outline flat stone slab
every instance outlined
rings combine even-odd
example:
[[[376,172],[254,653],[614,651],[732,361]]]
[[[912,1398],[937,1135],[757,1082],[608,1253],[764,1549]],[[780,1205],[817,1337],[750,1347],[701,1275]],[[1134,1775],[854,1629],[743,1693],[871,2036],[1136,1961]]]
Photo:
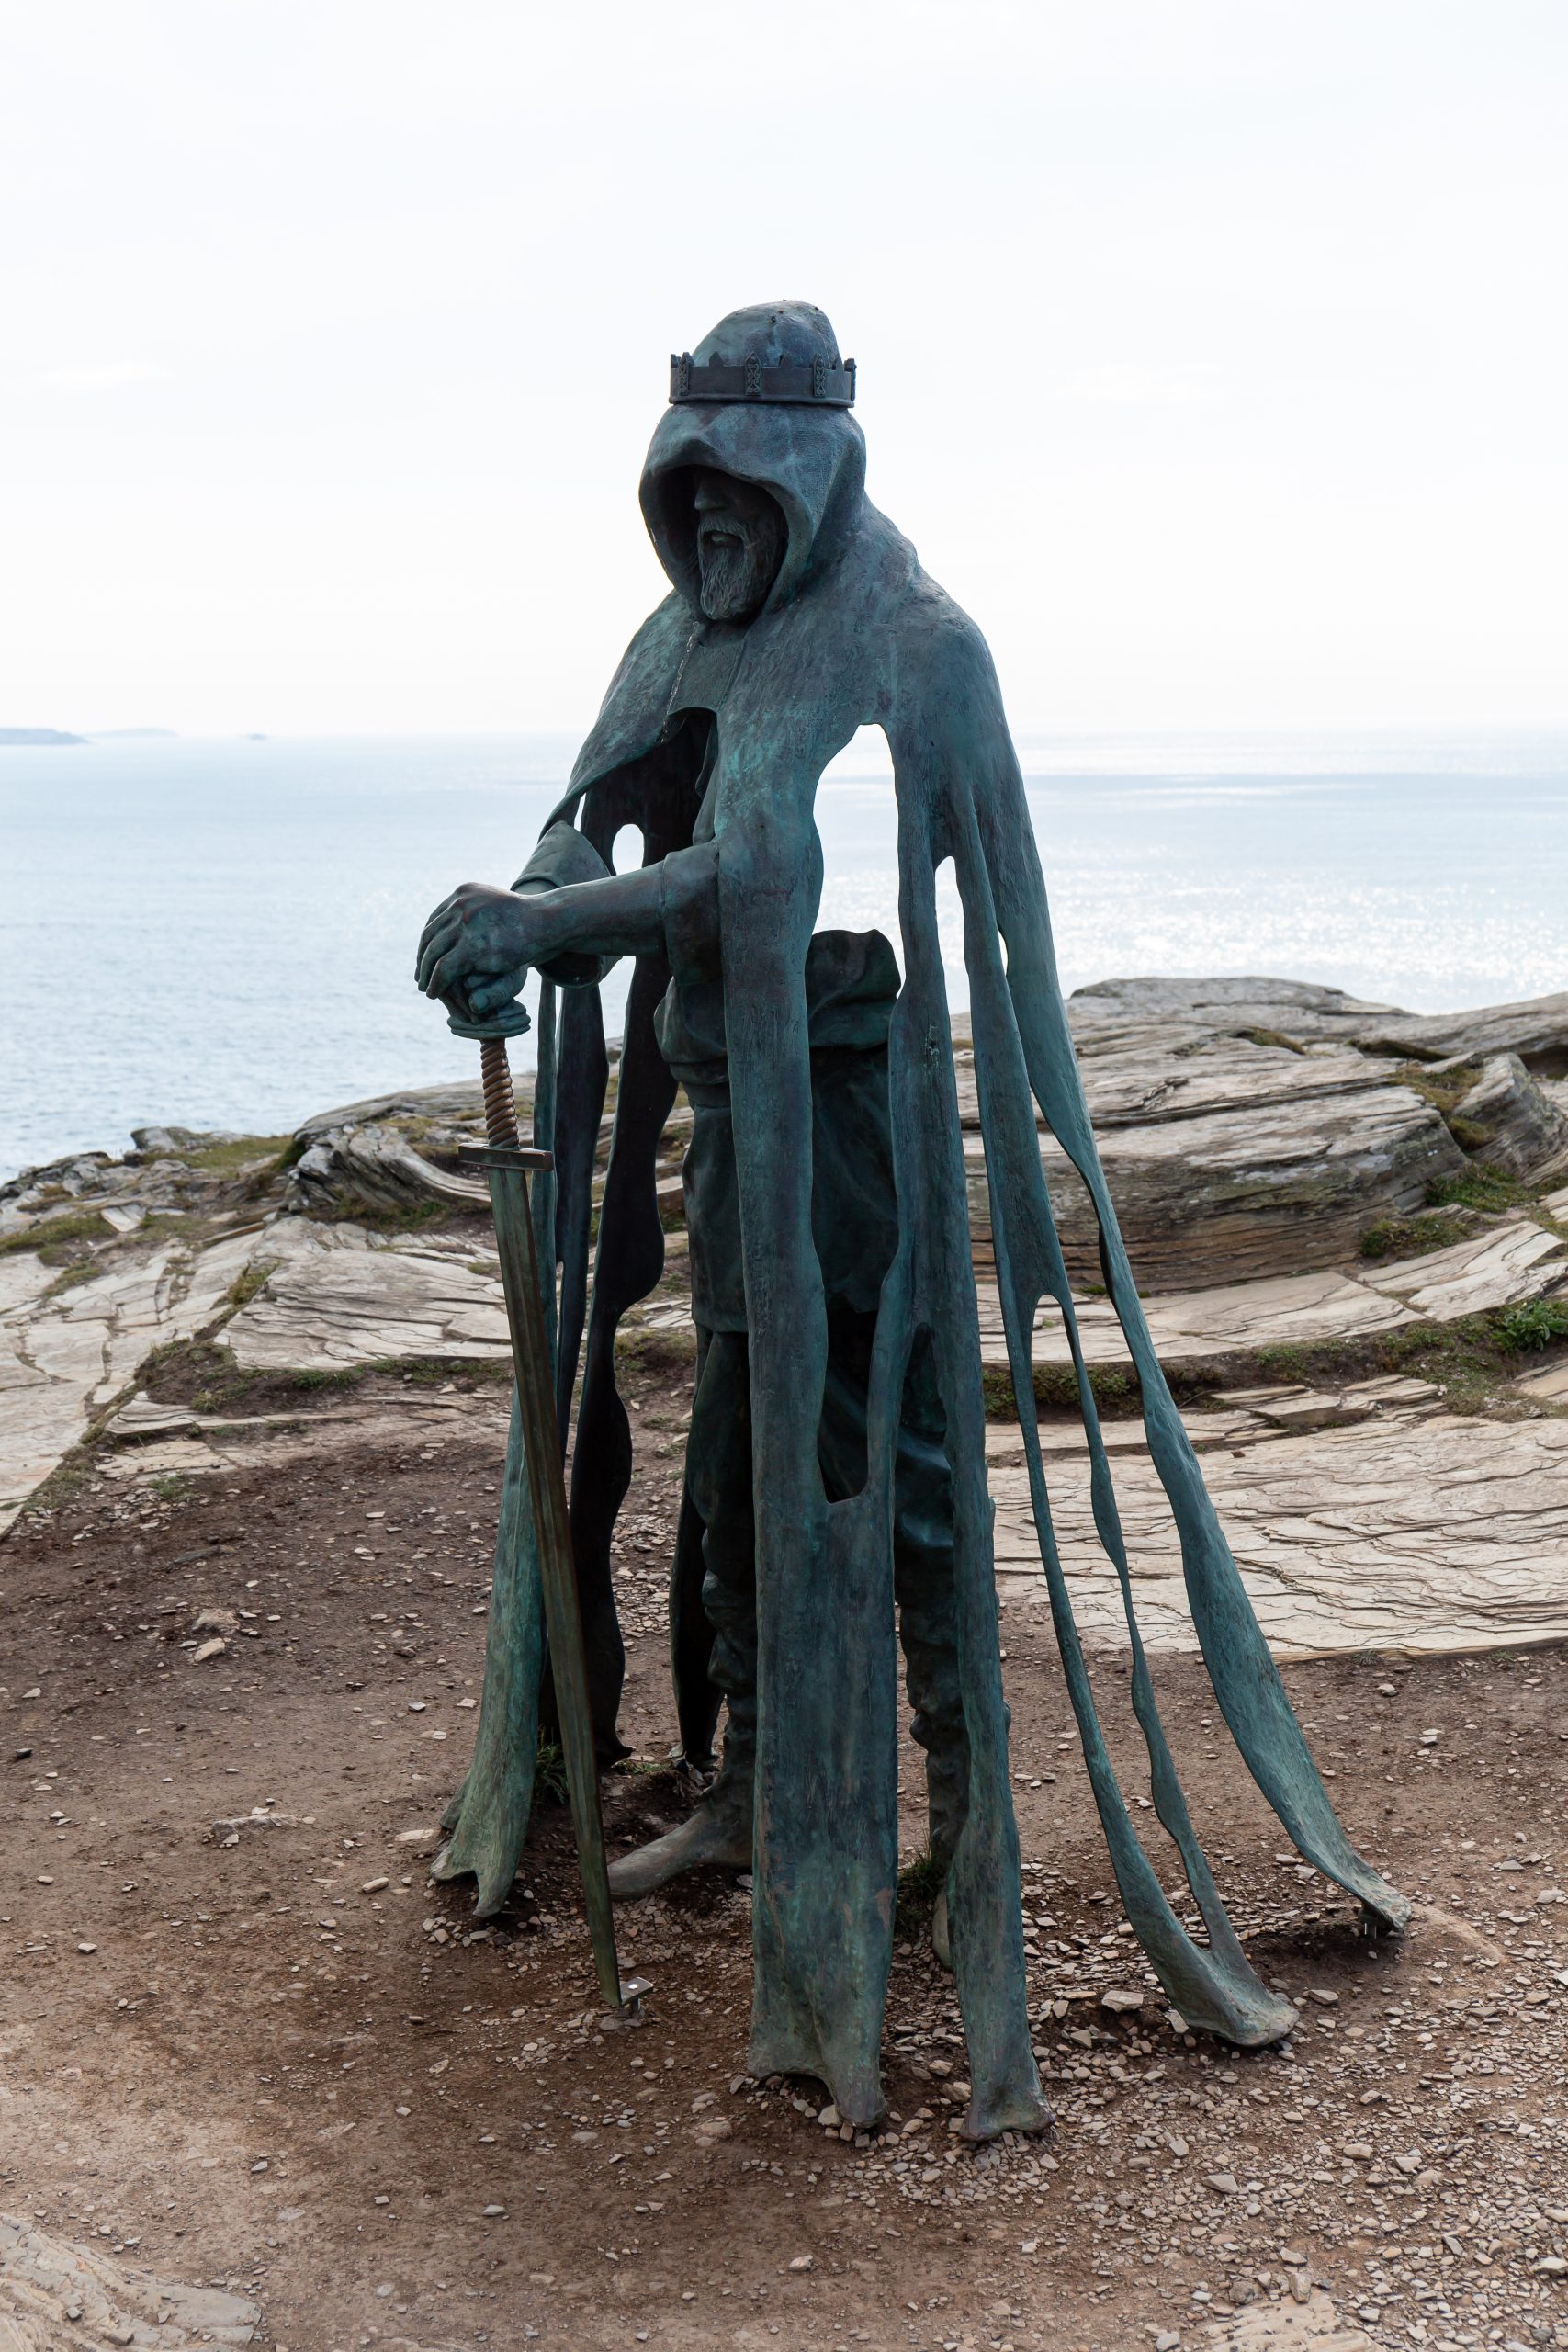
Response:
[[[288,1246],[254,1229],[234,1233],[199,1252],[176,1240],[158,1243],[142,1258],[114,1265],[98,1276],[49,1297],[56,1272],[25,1252],[0,1261],[0,1531],[9,1524],[28,1496],[128,1384],[152,1348],[191,1336],[220,1312],[231,1285],[255,1257],[276,1256]]]
[[[1279,1346],[1317,1348],[1371,1338],[1401,1326],[1425,1321],[1445,1322],[1562,1292],[1568,1284],[1568,1242],[1522,1215],[1444,1250],[1415,1260],[1356,1272],[1324,1271],[1154,1296],[1144,1303],[1151,1334],[1162,1363],[1198,1363]],[[1092,1363],[1124,1363],[1130,1360],[1110,1302],[1088,1298],[1077,1308],[1086,1358]],[[1007,1360],[998,1295],[991,1284],[979,1286],[983,1358],[989,1366],[1005,1367]],[[1070,1351],[1057,1310],[1047,1306],[1037,1319],[1033,1360],[1042,1365],[1071,1363]]]
[[[400,1397],[383,1396],[367,1402],[324,1409],[318,1402],[299,1412],[238,1417],[197,1416],[177,1408],[138,1412],[135,1398],[109,1422],[104,1434],[112,1442],[97,1458],[97,1476],[133,1484],[175,1474],[185,1476],[220,1476],[232,1470],[287,1465],[344,1443],[375,1445],[389,1441],[428,1448],[473,1432],[476,1401],[471,1394],[435,1395],[422,1387]]]
[[[383,1238],[354,1225],[324,1226],[289,1219],[273,1230],[290,1233],[290,1244],[260,1293],[229,1324],[223,1336],[242,1370],[334,1370],[377,1362],[416,1357],[482,1362],[510,1356],[510,1340],[497,1261],[477,1259],[473,1242]]]
[[[1568,1638],[1568,1419],[1482,1420],[1397,1406],[1356,1423],[1207,1450],[1205,1477],[1270,1649],[1280,1658],[1303,1658],[1364,1649],[1417,1655],[1514,1646]],[[1196,1648],[1168,1502],[1134,1422],[1113,1464],[1140,1627],[1151,1651]],[[1128,1639],[1118,1584],[1093,1532],[1087,1457],[1080,1443],[1054,1446],[1046,1466],[1052,1510],[1079,1626],[1091,1645],[1123,1647]],[[1023,1468],[998,1462],[992,1470],[998,1581],[1010,1600],[1046,1600]]]
[[[360,1226],[285,1216],[231,1231],[200,1250],[176,1239],[162,1241],[51,1297],[57,1272],[26,1251],[0,1258],[0,1532],[92,1424],[117,1404],[151,1351],[222,1322],[220,1336],[243,1370],[330,1372],[388,1360],[434,1356],[456,1363],[506,1359],[510,1346],[498,1265],[471,1241],[375,1235]],[[175,1437],[190,1429],[187,1411],[126,1396],[115,1417],[118,1438]],[[238,1313],[231,1313],[231,1293],[240,1277],[263,1285]]]
[[[127,2346],[143,2352],[218,2352],[218,2347],[244,2347],[255,2344],[263,2315],[256,2303],[220,2290],[171,2283],[142,2268],[125,2267],[94,2248],[73,2245],[17,2217],[0,2214],[0,2352],[119,2352]]]
[[[1205,2325],[1200,2339],[1205,2352],[1378,2352],[1373,2339],[1321,2289],[1308,2284],[1303,2301],[1292,2293],[1273,2301],[1258,2303]],[[1161,2331],[1152,2331],[1156,2341]]]

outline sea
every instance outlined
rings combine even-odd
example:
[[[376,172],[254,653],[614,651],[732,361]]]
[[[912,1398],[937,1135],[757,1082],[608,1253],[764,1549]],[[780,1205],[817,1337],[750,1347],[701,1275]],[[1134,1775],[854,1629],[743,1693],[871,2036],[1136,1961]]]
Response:
[[[285,1135],[310,1114],[385,1091],[474,1075],[476,1053],[414,988],[415,946],[426,913],[462,879],[511,882],[568,775],[578,739],[562,733],[409,739],[107,739],[62,746],[0,748],[0,1178],[88,1148],[120,1153],[143,1124]],[[1568,735],[1360,736],[1040,736],[1019,743],[1067,990],[1114,976],[1255,974],[1315,981],[1416,1012],[1449,1011],[1568,989]],[[818,923],[896,930],[895,808],[884,739],[863,733],[825,776],[817,805],[827,870]],[[966,1001],[956,897],[941,899],[952,1001]],[[612,1025],[626,985],[624,966],[605,984]]]

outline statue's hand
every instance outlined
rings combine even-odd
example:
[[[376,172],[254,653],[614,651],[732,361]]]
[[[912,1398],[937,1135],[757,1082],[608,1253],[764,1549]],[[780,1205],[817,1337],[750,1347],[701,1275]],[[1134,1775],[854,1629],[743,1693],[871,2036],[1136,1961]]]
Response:
[[[417,985],[427,995],[452,1000],[480,1019],[517,996],[528,967],[536,959],[534,906],[528,898],[476,883],[465,883],[439,905],[428,920],[422,935],[416,974]]]

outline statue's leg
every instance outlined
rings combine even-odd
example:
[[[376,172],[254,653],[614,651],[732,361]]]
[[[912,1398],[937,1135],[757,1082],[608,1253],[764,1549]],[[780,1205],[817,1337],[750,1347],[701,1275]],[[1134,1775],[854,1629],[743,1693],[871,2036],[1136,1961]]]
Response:
[[[905,1387],[896,1466],[895,1578],[914,1739],[926,1752],[930,1854],[943,1881],[966,1816],[970,1765],[956,1644],[952,1477],[944,1449],[944,1419],[932,1370],[929,1337],[918,1335]],[[950,1967],[945,1884],[939,1890],[932,1922],[932,1943],[939,1959]]]
[[[690,1459],[684,1479],[671,1578],[671,1654],[678,1726],[686,1764],[705,1781],[715,1770],[714,1739],[725,1695],[712,1679],[712,1663],[716,1634],[704,1603],[705,1566],[704,1524],[692,1492]],[[700,1391],[712,1333],[700,1329],[694,1396]]]
[[[686,1871],[706,1863],[744,1870],[751,1865],[755,1755],[757,1644],[749,1363],[745,1332],[716,1332],[705,1336],[688,1442],[686,1488],[703,1527],[703,1606],[715,1636],[709,1673],[728,1702],[723,1753],[717,1779],[686,1822],[675,1830],[610,1864],[612,1896],[624,1901],[649,1894]]]
[[[953,1510],[952,1479],[944,1448],[944,1420],[932,1371],[929,1338],[918,1335],[905,1389],[896,1468],[895,1576],[908,1694],[914,1712],[911,1735],[926,1752],[931,1851],[944,1867],[953,1856],[966,1815],[970,1762],[957,1658],[953,1567]]]
[[[894,1555],[895,1586],[915,1741],[925,1750],[930,1853],[943,1879],[967,1815],[969,1760],[956,1648],[952,1479],[943,1444],[945,1422],[932,1372],[929,1337],[919,1334],[905,1385],[896,1460]],[[839,1309],[829,1317],[829,1360],[818,1453],[829,1496],[837,1500],[859,1491],[865,1480],[867,1393],[876,1317]],[[931,1936],[939,1956],[948,1965],[945,1895],[938,1893]]]

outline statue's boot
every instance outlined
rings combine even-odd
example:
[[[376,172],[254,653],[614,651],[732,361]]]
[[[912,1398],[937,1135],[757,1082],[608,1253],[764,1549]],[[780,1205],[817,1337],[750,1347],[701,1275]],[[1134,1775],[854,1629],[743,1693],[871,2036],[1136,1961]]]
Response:
[[[687,1820],[672,1830],[610,1863],[608,1872],[611,1898],[621,1903],[648,1896],[692,1869],[712,1865],[739,1871],[751,1869],[753,1857],[754,1725],[737,1722],[736,1705],[732,1699],[720,1774]]]

